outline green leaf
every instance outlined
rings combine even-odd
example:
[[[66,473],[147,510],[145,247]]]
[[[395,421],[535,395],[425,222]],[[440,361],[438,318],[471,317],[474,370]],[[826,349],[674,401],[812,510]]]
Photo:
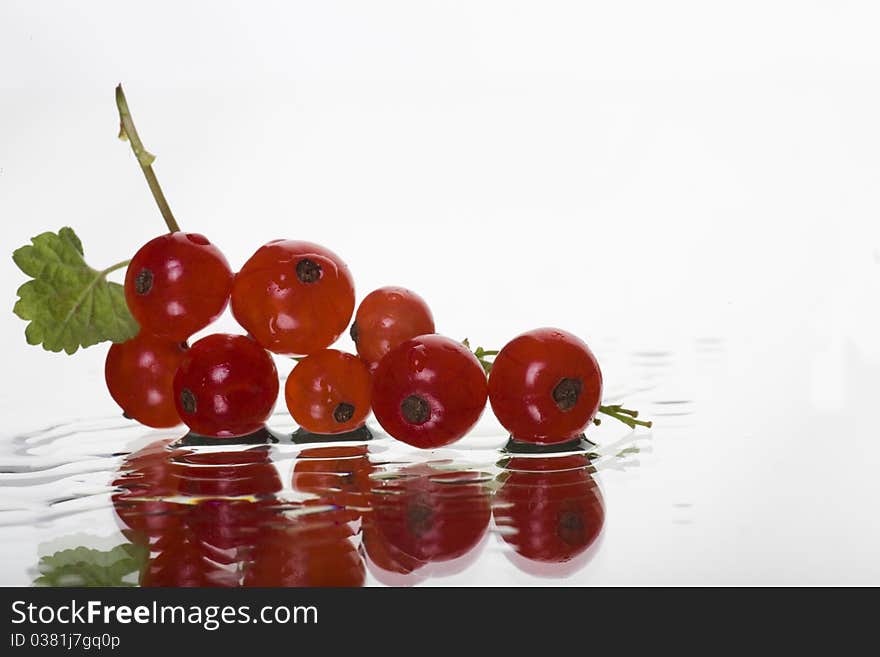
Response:
[[[126,306],[123,286],[106,280],[108,270],[98,271],[88,266],[83,257],[82,243],[71,228],[65,226],[56,233],[46,232],[31,239],[32,244],[21,247],[13,253],[13,259],[17,266],[32,279],[20,286],[17,292],[19,298],[13,309],[14,313],[24,320],[31,320],[25,331],[27,342],[53,352],[65,351],[72,355],[80,346],[84,348],[105,341],[122,342],[136,336],[139,327]]]
[[[120,587],[137,585],[137,577],[129,577],[135,574],[140,574],[148,561],[149,551],[146,546],[127,543],[115,547],[107,552],[85,547],[80,547],[64,550],[42,557],[37,567],[40,575],[34,582],[34,586],[63,587],[90,587],[107,586]]]

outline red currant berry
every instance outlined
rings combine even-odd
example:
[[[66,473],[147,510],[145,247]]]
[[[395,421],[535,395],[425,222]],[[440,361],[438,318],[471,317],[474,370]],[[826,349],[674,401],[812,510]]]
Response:
[[[476,357],[460,343],[440,335],[424,335],[404,342],[388,353],[380,362],[374,375],[373,392],[373,410],[378,421],[388,433],[399,440],[419,448],[433,448],[449,444],[463,437],[475,424],[485,408],[487,396],[487,385],[485,373]]]
[[[324,349],[306,357],[295,366],[285,385],[285,400],[293,418],[304,430],[319,434],[336,434],[353,430],[363,425],[370,410],[371,376],[365,364],[356,356],[333,349]]]
[[[489,397],[492,408],[499,422],[518,440],[543,444],[564,442],[580,435],[599,410],[602,392],[602,376],[597,360],[585,343],[575,336],[557,329],[541,328],[520,335],[505,346],[494,360],[489,379]]]
[[[233,276],[228,263],[221,252],[202,235],[191,233],[175,232],[160,236],[146,243],[133,257],[126,272],[125,287],[126,302],[132,314],[144,331],[173,340],[183,341],[215,320],[228,305]]]
[[[310,354],[331,345],[346,328],[354,310],[354,284],[348,268],[338,256],[321,246],[307,242],[284,240],[276,240],[261,247],[245,264],[235,278],[232,289],[232,311],[238,322],[265,348],[276,353],[294,355]]]
[[[126,416],[148,426],[158,428],[172,427],[180,424],[181,420],[175,407],[172,381],[186,351],[186,345],[174,342],[141,331],[137,336],[125,342],[113,344],[108,351],[105,363],[105,379],[109,392]]]
[[[194,433],[211,437],[232,437],[246,435],[262,427],[272,412],[279,390],[277,371],[270,355],[252,339],[241,335],[213,334],[201,339],[192,345],[175,375],[173,384],[175,401],[179,415]]]
[[[435,333],[433,316],[425,301],[416,293],[401,287],[384,287],[373,291],[363,299],[357,310],[350,334],[356,345],[358,355],[373,369],[388,352],[403,342],[417,336]]]
[[[501,483],[493,510],[496,523],[500,528],[515,530],[501,532],[502,538],[520,555],[530,560],[549,563],[565,563],[582,553],[596,540],[604,523],[604,502],[598,486],[592,476],[590,461],[584,454],[559,457],[520,457],[511,459],[498,479]]]

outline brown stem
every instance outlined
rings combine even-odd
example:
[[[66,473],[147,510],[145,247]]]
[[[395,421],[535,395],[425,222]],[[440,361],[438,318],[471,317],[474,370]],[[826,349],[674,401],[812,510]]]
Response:
[[[116,101],[120,118],[120,138],[128,140],[147,181],[149,187],[170,232],[179,232],[180,228],[173,214],[161,188],[152,167],[155,156],[148,152],[141,141],[134,124],[122,86],[120,83],[116,88]]]

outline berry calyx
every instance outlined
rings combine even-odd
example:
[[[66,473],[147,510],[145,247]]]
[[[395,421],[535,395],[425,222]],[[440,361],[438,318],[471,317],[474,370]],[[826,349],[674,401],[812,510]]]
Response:
[[[174,377],[173,386],[176,408],[181,418],[192,431],[203,436],[222,438],[247,435],[262,427],[273,410],[279,390],[277,371],[270,355],[253,340],[242,335],[212,334],[194,343],[187,353]]]
[[[232,280],[232,272],[224,255],[201,234],[176,232],[162,235],[146,243],[135,255],[128,266],[125,282],[126,304],[144,331],[173,340],[183,341],[215,320],[223,311],[228,303]]]
[[[236,320],[265,348],[276,353],[290,355],[307,355],[325,348],[332,344],[346,328],[354,310],[354,283],[347,266],[333,251],[312,243],[288,240],[275,240],[258,249],[237,274],[232,286],[231,307]]]
[[[420,335],[435,333],[434,319],[431,312],[425,301],[413,291],[400,287],[384,287],[373,291],[364,298],[358,308],[350,332],[359,356],[373,369],[388,352],[403,342]]]
[[[365,364],[354,355],[331,349],[324,349],[304,358],[295,366],[285,384],[285,400],[293,418],[303,429],[316,434],[337,434],[351,431],[363,425],[370,411],[371,403],[371,376]]]
[[[322,272],[321,265],[308,258],[304,258],[299,261],[296,266],[296,274],[300,282],[308,284],[316,282],[321,278]]]
[[[153,284],[153,275],[151,269],[144,268],[139,271],[134,280],[134,287],[136,294],[140,296],[148,293],[151,291]]]
[[[417,395],[410,395],[401,402],[401,412],[405,420],[415,425],[421,425],[430,419],[430,405],[424,398]]]
[[[343,424],[349,421],[353,417],[355,410],[355,406],[349,403],[343,402],[336,406],[333,412],[333,416],[335,421],[340,424]]]
[[[181,421],[174,402],[173,379],[187,349],[186,345],[157,337],[143,331],[135,337],[125,342],[111,345],[105,361],[105,379],[109,392],[126,416],[150,427],[165,428],[179,425]]]
[[[563,378],[554,388],[552,394],[553,399],[560,411],[566,412],[575,407],[583,389],[583,383],[581,379],[573,378]]]
[[[180,399],[181,405],[185,413],[192,414],[197,411],[197,406],[196,399],[192,391],[187,388],[182,388],[180,395]]]
[[[373,410],[377,420],[388,433],[399,440],[419,448],[433,448],[449,444],[462,438],[476,423],[485,408],[487,393],[486,377],[480,364],[471,352],[458,342],[439,335],[423,335],[402,343],[388,353],[379,363],[374,373],[373,386]]]

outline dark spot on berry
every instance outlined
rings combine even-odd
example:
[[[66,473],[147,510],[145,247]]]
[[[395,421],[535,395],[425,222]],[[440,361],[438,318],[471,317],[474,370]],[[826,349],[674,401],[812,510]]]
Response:
[[[429,532],[433,526],[433,511],[429,505],[422,500],[417,500],[408,506],[406,515],[408,527],[414,536],[421,536]]]
[[[197,406],[195,395],[187,388],[182,388],[180,395],[181,404],[185,412],[191,414],[196,412]]]
[[[151,270],[147,268],[143,268],[137,275],[134,282],[135,292],[139,295],[146,295],[151,291],[153,284],[153,274]]]
[[[135,419],[126,412],[123,412],[122,415],[122,417],[129,420],[133,419]]]
[[[405,420],[411,424],[420,425],[428,421],[430,417],[430,406],[426,400],[416,395],[410,395],[401,402],[401,411]]]
[[[352,404],[343,402],[338,404],[334,410],[333,415],[335,421],[341,424],[349,421],[353,416],[355,408]]]
[[[356,321],[352,323],[350,330],[350,336],[353,341],[357,346],[359,333],[358,332],[358,326]]]
[[[557,519],[557,536],[566,544],[575,546],[582,545],[585,541],[585,529],[582,516],[577,510],[565,510],[560,513]]]
[[[307,258],[300,259],[296,266],[296,275],[300,282],[307,283],[313,283],[320,279],[322,274],[322,268],[319,264]]]
[[[557,384],[552,393],[553,398],[558,408],[564,412],[571,410],[576,405],[582,390],[582,383],[581,379],[564,378]]]

